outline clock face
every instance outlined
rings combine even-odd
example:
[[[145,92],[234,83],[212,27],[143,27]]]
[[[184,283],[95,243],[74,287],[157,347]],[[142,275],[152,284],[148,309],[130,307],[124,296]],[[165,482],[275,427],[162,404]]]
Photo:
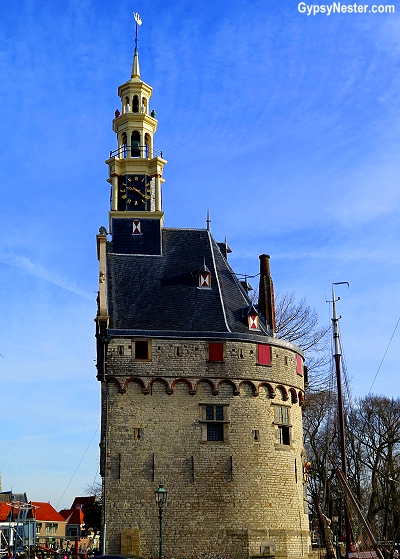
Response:
[[[150,182],[150,177],[146,175],[123,175],[118,178],[118,211],[150,211],[150,201],[151,197]]]

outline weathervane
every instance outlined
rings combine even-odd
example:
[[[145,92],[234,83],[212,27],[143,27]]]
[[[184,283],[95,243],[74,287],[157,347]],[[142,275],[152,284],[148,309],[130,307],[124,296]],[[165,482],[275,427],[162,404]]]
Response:
[[[136,22],[136,26],[135,45],[135,51],[138,51],[138,26],[142,25],[142,21],[139,14],[136,12],[133,13],[133,14],[135,22]]]

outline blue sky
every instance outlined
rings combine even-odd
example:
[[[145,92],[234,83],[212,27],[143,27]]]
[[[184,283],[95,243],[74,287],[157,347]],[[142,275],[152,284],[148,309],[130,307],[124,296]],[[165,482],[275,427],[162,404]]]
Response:
[[[95,378],[94,316],[97,285],[96,233],[100,225],[107,225],[109,189],[104,161],[117,144],[110,125],[119,102],[116,88],[130,77],[134,32],[132,12],[138,10],[142,19],[139,48],[142,79],[154,87],[152,104],[160,121],[154,143],[167,159],[163,197],[166,227],[205,227],[207,208],[211,208],[212,232],[217,240],[227,239],[233,251],[229,260],[237,273],[257,274],[260,253],[269,253],[276,292],[293,292],[318,310],[322,323],[329,323],[331,282],[348,281],[351,289],[340,288],[341,329],[347,367],[355,397],[367,394],[399,317],[400,114],[400,0],[394,0],[395,14],[340,14],[308,16],[299,12],[297,1],[285,0],[210,2],[142,0],[133,5],[125,0],[115,4],[93,0],[59,2],[23,0],[4,3],[0,22],[1,168],[0,308],[2,313],[0,372],[1,392],[0,466],[4,488],[28,492],[29,499],[49,501],[58,508],[71,506],[72,500],[98,477],[99,386]],[[398,398],[400,386],[398,356],[400,327],[393,339],[372,391]]]

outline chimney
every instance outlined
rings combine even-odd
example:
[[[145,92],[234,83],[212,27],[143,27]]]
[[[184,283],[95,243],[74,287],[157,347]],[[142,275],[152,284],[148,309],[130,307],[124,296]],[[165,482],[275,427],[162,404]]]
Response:
[[[270,256],[265,254],[259,255],[260,263],[260,276],[259,291],[258,310],[261,316],[265,321],[268,328],[272,331],[272,335],[274,335],[276,330],[275,315],[274,293],[273,282],[270,273]]]

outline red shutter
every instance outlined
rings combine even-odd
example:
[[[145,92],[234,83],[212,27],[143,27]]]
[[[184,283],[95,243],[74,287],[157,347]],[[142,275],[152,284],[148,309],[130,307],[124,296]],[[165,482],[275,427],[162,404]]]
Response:
[[[297,354],[296,356],[297,366],[297,374],[303,376],[303,360],[301,356]]]
[[[209,346],[209,361],[223,362],[224,358],[223,351],[223,343],[210,343]]]
[[[263,344],[259,344],[258,347],[258,363],[264,365],[271,365],[271,348],[269,345]]]

